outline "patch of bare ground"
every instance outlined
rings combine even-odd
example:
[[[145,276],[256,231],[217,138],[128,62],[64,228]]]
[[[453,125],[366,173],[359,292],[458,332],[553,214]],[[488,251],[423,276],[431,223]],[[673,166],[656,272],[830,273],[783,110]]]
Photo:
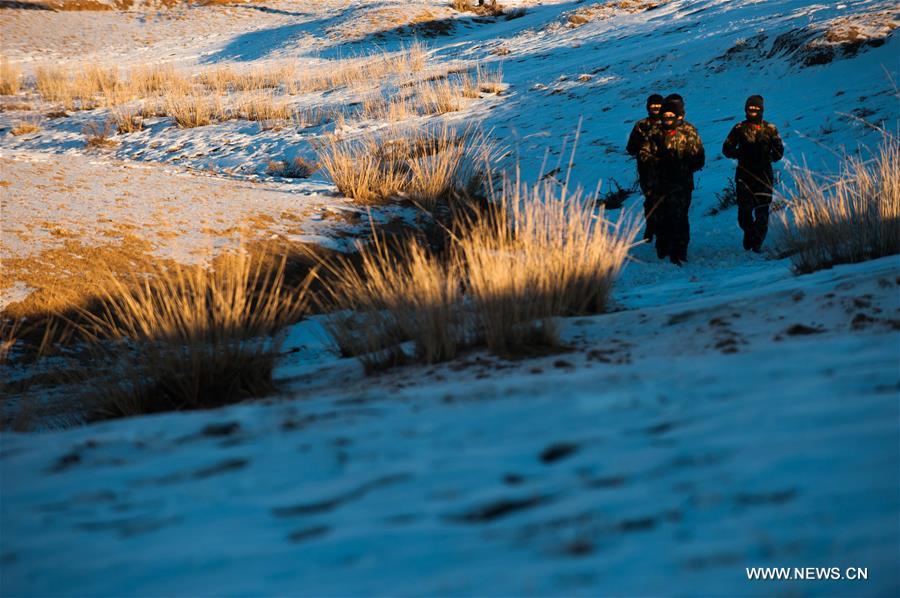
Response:
[[[361,40],[381,41],[391,36],[404,37],[431,38],[450,34],[454,27],[452,13],[447,7],[423,7],[413,3],[406,2],[396,3],[381,6],[363,12],[354,18],[329,28],[326,33],[333,39],[363,41]]]
[[[837,59],[851,58],[866,49],[883,46],[900,24],[900,14],[895,11],[878,11],[869,13],[842,17],[806,27],[793,29],[772,39],[764,33],[738,40],[722,55],[711,61],[715,69],[720,72],[728,68],[729,63],[752,63],[781,56],[787,57],[791,63],[805,67],[827,64]]]
[[[595,2],[564,13],[562,24],[568,28],[576,28],[593,21],[607,19],[620,14],[632,14],[654,9],[668,2],[670,0],[614,0],[616,1]]]

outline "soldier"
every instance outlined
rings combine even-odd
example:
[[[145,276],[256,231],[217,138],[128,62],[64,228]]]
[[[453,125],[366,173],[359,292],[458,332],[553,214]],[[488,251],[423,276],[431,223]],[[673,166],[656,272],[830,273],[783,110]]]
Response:
[[[694,127],[682,121],[684,113],[683,102],[677,99],[668,99],[663,104],[660,126],[654,129],[640,151],[640,157],[652,167],[652,194],[659,199],[659,212],[656,222],[656,248],[658,257],[662,259],[668,256],[673,264],[680,266],[687,258],[687,249],[690,238],[690,230],[688,214],[694,187],[693,174],[705,165],[705,153],[701,140]]]
[[[724,142],[722,152],[728,158],[738,160],[735,176],[738,210],[738,222],[743,232],[743,248],[759,253],[768,230],[769,208],[772,201],[774,179],[772,163],[780,160],[783,156],[784,150],[783,143],[775,126],[763,120],[764,100],[760,95],[752,95],[745,102],[746,120],[734,126]]]
[[[652,243],[654,235],[653,224],[656,202],[652,194],[651,185],[651,179],[652,173],[648,164],[641,160],[639,154],[642,145],[648,140],[653,128],[659,124],[661,110],[664,99],[660,94],[652,94],[647,98],[646,107],[648,116],[636,122],[629,137],[626,148],[627,153],[637,159],[637,168],[641,190],[644,196],[645,225],[644,239]]]

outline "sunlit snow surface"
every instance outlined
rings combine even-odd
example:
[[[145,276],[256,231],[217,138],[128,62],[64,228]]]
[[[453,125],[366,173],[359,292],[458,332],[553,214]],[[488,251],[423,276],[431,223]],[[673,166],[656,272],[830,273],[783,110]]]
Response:
[[[897,131],[897,39],[825,65],[804,68],[769,50],[779,34],[841,16],[892,8],[891,2],[675,1],[648,12],[599,20],[571,30],[559,24],[577,2],[550,2],[531,7],[522,19],[460,23],[451,36],[426,40],[440,57],[490,57],[492,47],[510,48],[502,63],[509,94],[479,101],[454,120],[479,119],[518,154],[524,174],[536,176],[549,149],[548,170],[563,160],[562,141],[583,118],[573,180],[593,190],[599,177],[630,185],[635,175],[622,147],[648,93],[680,91],[707,147],[708,165],[700,174],[692,208],[691,260],[682,270],[657,260],[650,247],[638,246],[614,294],[615,313],[564,321],[564,337],[573,352],[511,363],[478,353],[438,367],[410,367],[367,379],[356,361],[335,358],[315,317],[291,329],[279,374],[289,398],[207,412],[152,416],[39,435],[0,435],[0,589],[3,595],[758,595],[896,595],[899,591],[900,397],[900,258],[888,258],[797,277],[786,262],[743,252],[733,210],[706,217],[734,164],[718,156],[721,142],[751,92],[765,95],[767,118],[779,126],[787,146],[787,162],[833,172],[840,152],[874,151],[880,135],[849,113],[865,107],[866,120]],[[166,161],[165,147],[189,142],[194,151],[221,143],[220,136],[251,135],[221,162],[185,153],[181,165],[225,171],[283,151],[305,152],[317,132],[266,134],[234,124],[184,131],[169,127],[159,133],[167,143],[153,150],[142,140],[122,142],[115,159]],[[320,17],[280,15],[271,26],[225,38],[201,37],[201,61],[262,59],[311,54],[317,27],[371,8],[373,2],[354,2]],[[745,567],[868,567],[869,581],[746,581]],[[0,152],[13,159],[27,152],[80,152],[60,129],[31,138],[0,137]],[[759,60],[720,58],[740,40],[766,34]],[[322,37],[316,46],[320,59],[367,48]],[[325,192],[325,178],[290,184],[291,191]]]

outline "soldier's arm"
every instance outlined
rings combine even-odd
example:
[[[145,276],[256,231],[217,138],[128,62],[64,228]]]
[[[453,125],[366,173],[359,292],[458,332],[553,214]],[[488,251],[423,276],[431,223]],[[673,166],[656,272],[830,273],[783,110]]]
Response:
[[[642,139],[637,154],[637,158],[642,162],[653,164],[659,161],[656,156],[656,148],[653,140],[649,137]]]
[[[769,151],[772,162],[776,162],[782,159],[784,152],[784,146],[777,129],[774,124],[769,124],[768,126],[770,130],[770,146]]]
[[[697,171],[701,169],[705,166],[705,151],[699,134],[694,130],[691,136],[692,148],[692,170]]]
[[[644,142],[644,136],[640,128],[640,123],[636,123],[631,132],[626,146],[626,150],[629,155],[637,157],[640,151],[642,143]]]
[[[738,124],[730,131],[724,143],[723,142],[722,152],[725,157],[732,159],[738,159],[739,155],[740,139],[741,137],[740,124]]]

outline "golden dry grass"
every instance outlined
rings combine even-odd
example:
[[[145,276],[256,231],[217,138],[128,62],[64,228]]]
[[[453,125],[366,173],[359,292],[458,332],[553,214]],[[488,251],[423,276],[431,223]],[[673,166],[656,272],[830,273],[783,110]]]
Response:
[[[886,133],[877,154],[869,160],[851,156],[845,160],[840,175],[834,180],[828,180],[807,170],[799,170],[794,177],[794,188],[787,196],[787,209],[779,212],[780,248],[785,252],[791,254],[795,270],[802,274],[844,263],[854,263],[900,253],[900,139]]]
[[[317,171],[320,166],[316,163],[301,157],[296,157],[292,159],[270,161],[267,166],[266,172],[271,175],[286,178],[307,178]]]
[[[481,344],[500,355],[521,354],[536,346],[552,346],[558,344],[556,317],[604,311],[613,285],[627,259],[639,228],[637,218],[625,217],[615,224],[605,220],[603,211],[581,193],[548,181],[532,185],[507,180],[489,208],[469,217],[454,236],[447,251],[440,256],[431,253],[416,239],[394,247],[376,238],[375,244],[362,250],[362,263],[358,267],[348,259],[326,266],[333,276],[325,282],[331,300],[328,332],[345,355],[357,355],[369,371],[403,363],[407,358],[402,344],[412,341],[417,357],[429,363],[450,359],[466,347]]]
[[[12,135],[16,136],[34,133],[40,131],[41,127],[39,121],[32,119],[26,119],[15,124],[10,131]]]
[[[139,108],[128,106],[115,105],[110,107],[110,115],[113,122],[118,133],[123,134],[131,133],[139,131],[143,129],[143,116]]]
[[[22,77],[22,71],[18,66],[11,63],[4,57],[0,59],[0,95],[13,95],[17,94],[21,87]]]
[[[94,122],[87,123],[83,129],[86,140],[86,147],[90,149],[98,149],[115,147],[119,143],[110,137],[115,132],[114,121],[108,120],[102,123]]]
[[[465,267],[468,293],[473,302],[487,346],[498,353],[516,353],[520,347],[536,340],[548,344],[555,340],[555,331],[549,319],[555,316],[604,312],[612,286],[625,262],[638,230],[636,218],[622,218],[616,225],[605,220],[603,210],[595,211],[594,202],[579,190],[571,192],[564,186],[548,181],[530,186],[517,181],[504,180],[502,192],[487,212],[476,219],[460,238],[459,249]]]
[[[100,311],[82,311],[81,334],[91,342],[97,342],[99,371],[90,374],[85,403],[94,417],[114,417],[173,410],[213,407],[272,392],[274,385],[271,374],[280,348],[279,330],[301,318],[306,309],[306,284],[291,289],[285,282],[285,257],[270,259],[251,258],[245,251],[219,257],[209,269],[161,263],[146,276],[138,273],[124,278],[111,276],[99,291]]]
[[[466,327],[461,324],[457,311],[461,295],[460,278],[453,264],[445,264],[430,254],[415,240],[396,245],[376,237],[372,245],[362,248],[359,267],[347,258],[325,265],[330,275],[326,281],[330,314],[326,321],[326,328],[343,355],[358,357],[369,372],[405,362],[405,355],[400,345],[407,341],[413,341],[415,353],[428,364],[454,358],[465,341]]]
[[[188,92],[168,94],[162,98],[161,107],[164,113],[175,120],[180,128],[191,128],[209,125],[216,121],[227,117],[220,97],[216,95],[211,95],[198,90]]]
[[[368,134],[354,138],[342,138],[334,134],[324,138],[319,149],[319,162],[343,195],[364,203],[376,203],[400,197],[407,197],[432,213],[439,202],[472,192],[479,183],[484,170],[490,167],[496,155],[496,149],[486,136],[472,129],[458,131],[445,124],[416,128],[394,128],[378,134]]]

